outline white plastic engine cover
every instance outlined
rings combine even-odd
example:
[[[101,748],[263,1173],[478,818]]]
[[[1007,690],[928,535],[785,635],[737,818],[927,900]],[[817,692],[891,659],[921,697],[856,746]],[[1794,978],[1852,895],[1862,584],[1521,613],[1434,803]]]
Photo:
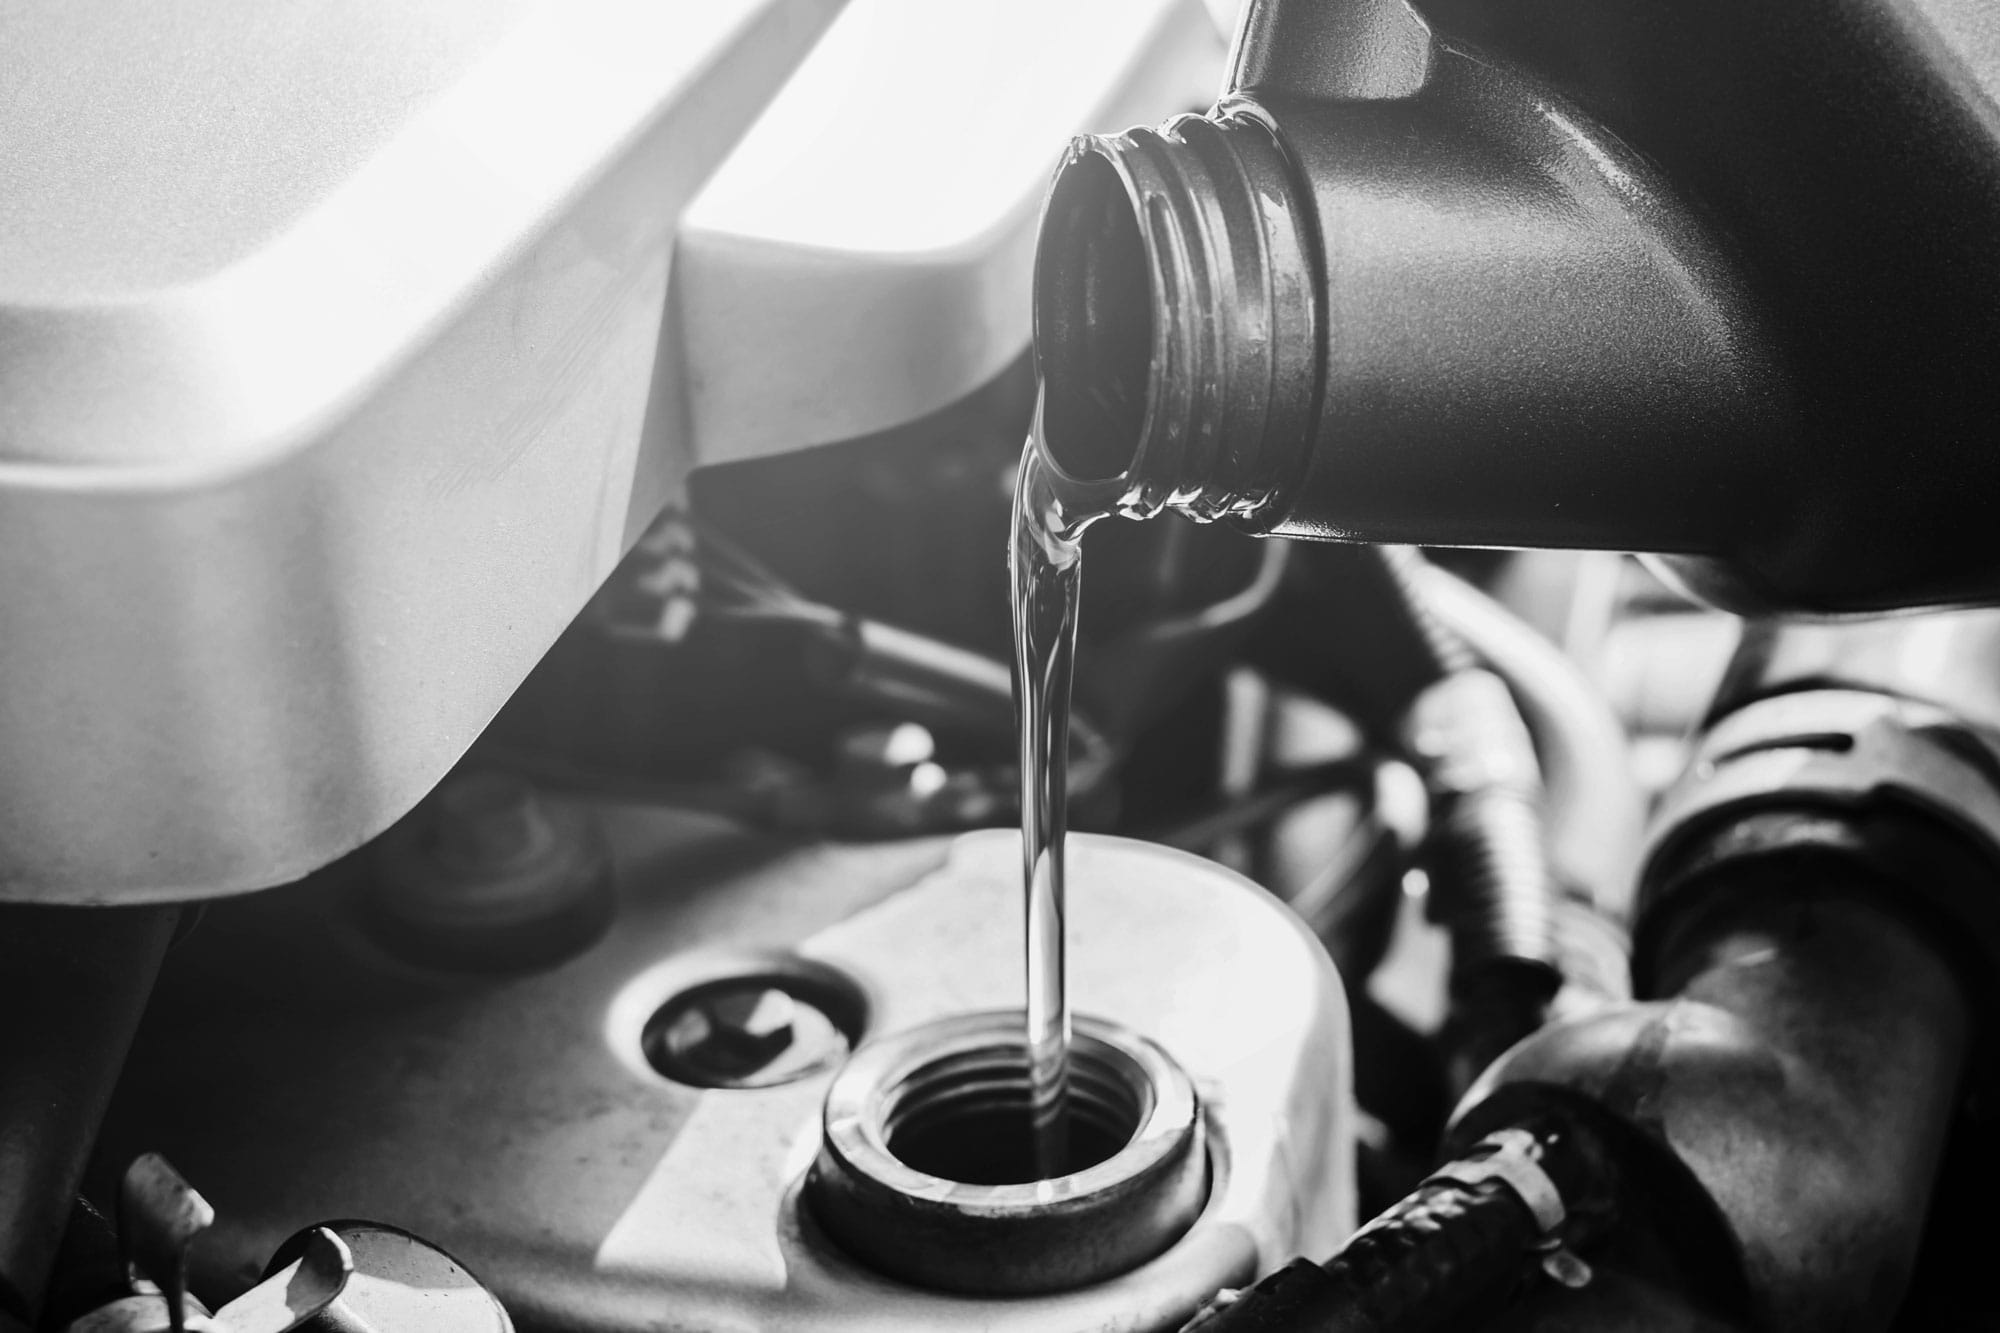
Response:
[[[1047,167],[1070,133],[1170,113],[1215,84],[1221,41],[1197,0],[856,0],[851,20],[708,201],[681,257],[691,291],[660,347],[676,225],[690,199],[833,19],[841,0],[261,0],[0,0],[0,660],[0,900],[112,903],[212,896],[280,883],[346,853],[402,814],[454,763],[652,517],[700,450],[716,459],[802,445],[892,424],[959,397],[1025,348],[1030,235]],[[926,157],[946,139],[991,166],[946,177]],[[849,133],[811,138],[801,128],[839,121]]]
[[[914,420],[950,404],[994,377],[1030,345],[1030,273],[1042,200],[1059,151],[1075,133],[1114,130],[1209,106],[1221,84],[1226,42],[1216,16],[1199,0],[853,0],[820,47],[691,207],[680,239],[674,294],[686,339],[690,416],[696,458],[705,463],[860,437]]]
[[[832,19],[840,0],[259,0],[9,0],[0,7],[0,582],[0,898],[101,903],[203,896],[276,884],[348,851],[412,805],[469,744],[659,505],[677,442],[646,426],[673,231],[681,209]]]

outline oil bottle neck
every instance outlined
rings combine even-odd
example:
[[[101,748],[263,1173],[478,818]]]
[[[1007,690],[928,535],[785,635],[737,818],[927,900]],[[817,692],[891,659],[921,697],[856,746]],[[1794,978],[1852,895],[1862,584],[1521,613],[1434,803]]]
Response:
[[[1046,208],[1035,274],[1035,343],[1043,383],[1042,436],[1056,487],[1072,511],[1148,517],[1168,507],[1201,519],[1232,517],[1251,524],[1274,509],[1308,462],[1318,405],[1324,316],[1310,216],[1273,129],[1255,104],[1239,100],[1206,117],[1184,116],[1157,129],[1076,139],[1059,169]]]

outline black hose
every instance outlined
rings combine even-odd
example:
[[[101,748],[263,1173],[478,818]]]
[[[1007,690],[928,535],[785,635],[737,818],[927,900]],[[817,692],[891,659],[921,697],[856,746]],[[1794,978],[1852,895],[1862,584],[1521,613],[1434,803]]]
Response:
[[[1559,880],[1587,893],[1599,912],[1619,923],[1629,922],[1637,851],[1642,841],[1647,815],[1645,798],[1634,778],[1624,727],[1609,703],[1569,656],[1494,598],[1446,570],[1426,562],[1413,582],[1430,614],[1454,632],[1488,668],[1505,680],[1532,734],[1544,777],[1549,858]]]
[[[1452,937],[1453,1042],[1469,1077],[1493,1055],[1534,1030],[1561,982],[1557,927],[1559,892],[1548,861],[1541,772],[1531,737],[1507,685],[1481,667],[1469,644],[1436,610],[1424,588],[1430,565],[1413,547],[1382,547],[1378,556],[1410,631],[1424,644],[1438,677],[1419,693],[1406,721],[1406,743],[1428,780],[1437,810],[1427,851],[1438,914]]]
[[[1425,581],[1432,566],[1418,549],[1406,546],[1378,546],[1372,548],[1390,584],[1397,593],[1409,627],[1425,651],[1435,679],[1478,666],[1478,659],[1458,629],[1438,614],[1426,589]]]
[[[1186,1325],[1187,1333],[1429,1333],[1452,1328],[1475,1307],[1495,1307],[1518,1291],[1551,1252],[1595,1237],[1611,1217],[1615,1176],[1609,1151],[1579,1123],[1550,1116],[1531,1126],[1505,1129],[1483,1140],[1467,1157],[1445,1167],[1354,1235],[1340,1253],[1322,1265],[1301,1258],[1240,1293],[1225,1293]]]

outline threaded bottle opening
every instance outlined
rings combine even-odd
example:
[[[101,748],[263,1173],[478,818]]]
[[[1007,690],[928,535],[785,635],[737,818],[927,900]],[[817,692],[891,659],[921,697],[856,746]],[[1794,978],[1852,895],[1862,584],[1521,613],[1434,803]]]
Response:
[[[1154,294],[1145,242],[1124,183],[1106,156],[1088,152],[1075,158],[1057,177],[1046,205],[1034,282],[1036,349],[1043,382],[1044,438],[1051,457],[1066,474],[1083,481],[1111,480],[1127,472],[1138,450],[1149,399],[1154,330]]]
[[[1169,506],[1202,520],[1231,516],[1254,523],[1302,473],[1310,454],[1320,379],[1318,254],[1276,132],[1257,107],[1233,104],[1209,116],[1183,116],[1155,129],[1075,140],[1056,174],[1044,213],[1034,282],[1036,359],[1043,383],[1042,439],[1064,500],[1080,510],[1147,516]]]

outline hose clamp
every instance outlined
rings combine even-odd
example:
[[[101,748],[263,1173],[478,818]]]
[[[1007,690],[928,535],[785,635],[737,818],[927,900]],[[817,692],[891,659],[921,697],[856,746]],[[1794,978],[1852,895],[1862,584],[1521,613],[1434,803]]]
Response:
[[[1868,822],[1894,821],[1902,828],[1923,828],[1930,842],[1981,870],[1977,876],[1946,873],[1914,864],[1907,846],[1881,857],[1878,868],[1975,941],[1989,960],[2000,966],[2000,896],[1990,893],[1990,871],[2000,871],[2000,746],[1990,733],[1937,706],[1870,691],[1826,689],[1776,695],[1752,702],[1721,720],[1703,737],[1688,768],[1661,804],[1642,859],[1639,942],[1634,967],[1643,974],[1660,904],[1692,879],[1690,871],[1743,857],[1829,846],[1827,830],[1845,824],[1860,832],[1847,850],[1866,851]],[[1773,813],[1829,816],[1816,822],[1801,818],[1789,838],[1729,839],[1750,817]]]
[[[1425,1184],[1451,1183],[1473,1190],[1495,1180],[1506,1186],[1526,1206],[1543,1236],[1553,1235],[1565,1221],[1568,1213],[1559,1189],[1540,1164],[1543,1146],[1533,1133],[1521,1128],[1500,1129],[1482,1139],[1467,1157],[1445,1165],[1426,1179]]]

